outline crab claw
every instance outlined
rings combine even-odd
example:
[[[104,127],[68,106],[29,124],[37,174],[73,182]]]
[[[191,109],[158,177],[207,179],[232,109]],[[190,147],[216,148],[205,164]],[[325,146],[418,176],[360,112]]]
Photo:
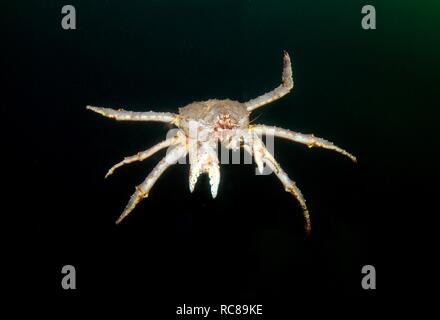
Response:
[[[217,193],[220,180],[220,173],[218,161],[216,162],[211,162],[209,165],[208,169],[209,181],[210,179],[211,193],[213,198],[216,198]]]
[[[211,193],[213,198],[215,198],[217,194],[220,178],[219,160],[216,153],[214,149],[207,145],[203,145],[200,149],[197,157],[193,157],[192,161],[194,161],[190,164],[189,183],[189,187],[192,194],[199,177],[202,173],[208,174],[209,178]]]
[[[191,193],[193,192],[196,184],[200,175],[202,172],[200,163],[195,163],[197,164],[191,164],[189,178],[189,188]]]

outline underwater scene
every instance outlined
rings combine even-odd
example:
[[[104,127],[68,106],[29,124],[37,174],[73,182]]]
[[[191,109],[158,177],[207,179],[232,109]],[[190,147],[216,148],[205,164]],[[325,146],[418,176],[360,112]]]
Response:
[[[431,215],[423,199],[435,199],[436,188],[429,185],[439,176],[436,172],[438,143],[439,5],[435,0],[424,4],[407,1],[265,1],[261,0],[211,1],[57,1],[12,2],[5,7],[3,23],[8,26],[4,79],[5,124],[16,142],[5,141],[17,169],[10,170],[13,212],[29,230],[26,234],[26,261],[39,261],[36,291],[47,292],[64,302],[101,298],[110,299],[139,298],[147,314],[158,314],[160,318],[213,318],[249,316],[277,320],[305,308],[300,301],[336,298],[371,302],[387,296],[398,287],[399,256],[413,246],[407,242]]]

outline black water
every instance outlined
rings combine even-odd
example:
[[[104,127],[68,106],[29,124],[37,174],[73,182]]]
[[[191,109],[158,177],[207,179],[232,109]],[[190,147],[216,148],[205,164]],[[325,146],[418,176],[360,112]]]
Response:
[[[366,31],[360,27],[362,1],[270,1],[133,1],[125,4],[119,1],[69,1],[77,9],[77,30],[61,29],[61,7],[67,3],[58,1],[9,4],[3,21],[11,32],[6,36],[4,74],[6,147],[11,147],[15,167],[4,168],[13,195],[8,202],[15,205],[4,214],[15,216],[26,230],[24,238],[16,234],[12,239],[31,252],[15,253],[26,260],[25,266],[38,266],[38,284],[31,289],[51,292],[64,299],[138,296],[148,309],[172,315],[178,304],[263,303],[268,313],[289,309],[302,298],[353,296],[365,300],[396,290],[402,265],[399,255],[413,248],[406,241],[429,220],[432,211],[421,209],[424,197],[433,198],[435,190],[426,182],[436,178],[437,118],[428,114],[438,105],[438,23],[433,18],[439,7],[427,8],[400,2],[377,5],[378,29]],[[122,168],[105,181],[104,173],[116,162],[163,139],[169,127],[155,123],[119,123],[84,110],[87,104],[135,110],[173,111],[195,100],[226,98],[244,101],[272,89],[280,83],[282,50],[290,51],[296,89],[284,98],[255,112],[256,122],[275,125],[329,139],[359,157],[358,165],[335,153],[277,140],[275,156],[301,189],[310,209],[313,226],[311,239],[305,240],[300,207],[282,188],[275,176],[255,176],[254,165],[223,165],[218,198],[211,200],[207,178],[200,180],[193,195],[188,191],[188,167],[179,164],[165,173],[151,193],[119,227],[114,224],[130,196],[161,156]],[[61,289],[61,267],[69,263],[77,268],[77,291],[71,292]],[[361,267],[375,265],[378,274],[377,291],[364,291],[361,286]]]

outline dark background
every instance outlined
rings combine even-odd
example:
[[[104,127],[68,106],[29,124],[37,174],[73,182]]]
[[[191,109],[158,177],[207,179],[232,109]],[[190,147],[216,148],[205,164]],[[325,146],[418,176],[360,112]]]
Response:
[[[12,251],[29,266],[37,266],[34,290],[48,292],[65,301],[92,300],[102,297],[118,298],[139,297],[147,308],[173,314],[178,304],[263,303],[267,313],[288,309],[302,299],[356,297],[359,301],[393,294],[402,283],[398,275],[406,263],[399,258],[409,257],[417,245],[409,240],[428,224],[433,211],[424,210],[425,199],[434,199],[437,191],[429,184],[439,177],[435,172],[438,142],[436,113],[439,63],[438,22],[439,4],[392,1],[383,2],[341,1],[113,1],[41,1],[7,5],[2,21],[6,30],[3,69],[5,147],[9,149],[13,166],[3,168],[11,194],[5,214],[15,217],[20,231],[10,238]],[[126,156],[145,149],[163,139],[169,127],[163,124],[116,122],[85,110],[87,104],[141,111],[174,111],[195,100],[227,98],[245,101],[272,89],[280,83],[283,49],[291,54],[295,85],[291,94],[253,113],[258,122],[324,137],[359,157],[357,166],[337,153],[276,140],[275,155],[284,169],[297,183],[307,200],[313,224],[311,239],[305,240],[300,207],[274,176],[255,176],[254,165],[222,165],[219,195],[211,200],[207,179],[201,178],[193,195],[188,191],[188,166],[176,165],[164,174],[150,194],[120,226],[114,224],[133,191],[161,157],[160,153],[148,160],[122,168],[107,180],[102,179],[108,168]],[[61,287],[61,267],[69,263],[77,268],[77,291],[64,291]],[[377,273],[377,291],[361,290],[361,267],[367,264],[375,265]],[[361,7],[366,4],[376,5],[378,30],[361,29]],[[77,30],[61,29],[61,7],[67,4],[76,6]],[[14,250],[14,244],[25,250]]]

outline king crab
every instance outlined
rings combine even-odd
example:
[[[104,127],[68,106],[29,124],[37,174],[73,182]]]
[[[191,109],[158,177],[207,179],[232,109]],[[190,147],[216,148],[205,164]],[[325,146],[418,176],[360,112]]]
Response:
[[[261,174],[266,164],[277,176],[287,192],[291,193],[298,201],[302,208],[304,217],[306,234],[310,234],[311,226],[310,218],[304,197],[294,181],[290,179],[262,142],[261,135],[269,135],[286,139],[312,147],[320,147],[336,151],[348,157],[356,163],[356,158],[349,153],[330,142],[310,134],[304,134],[276,127],[261,125],[250,124],[249,117],[252,111],[286,95],[293,87],[291,64],[288,53],[284,51],[283,62],[282,83],[273,90],[244,103],[227,99],[223,100],[213,99],[205,101],[191,103],[179,109],[179,114],[160,112],[137,112],[90,106],[86,108],[107,117],[122,121],[154,121],[174,124],[178,129],[176,134],[146,150],[125,158],[110,169],[106,175],[108,178],[119,166],[146,159],[163,148],[171,147],[165,157],[161,160],[140,185],[136,186],[135,190],[124,210],[116,222],[117,225],[131,212],[142,199],[148,197],[151,188],[166,169],[188,154],[190,159],[189,188],[192,193],[199,176],[203,173],[208,173],[212,197],[216,197],[220,180],[220,170],[219,161],[216,150],[218,141],[228,148],[237,151],[241,146],[254,158],[258,169]]]

